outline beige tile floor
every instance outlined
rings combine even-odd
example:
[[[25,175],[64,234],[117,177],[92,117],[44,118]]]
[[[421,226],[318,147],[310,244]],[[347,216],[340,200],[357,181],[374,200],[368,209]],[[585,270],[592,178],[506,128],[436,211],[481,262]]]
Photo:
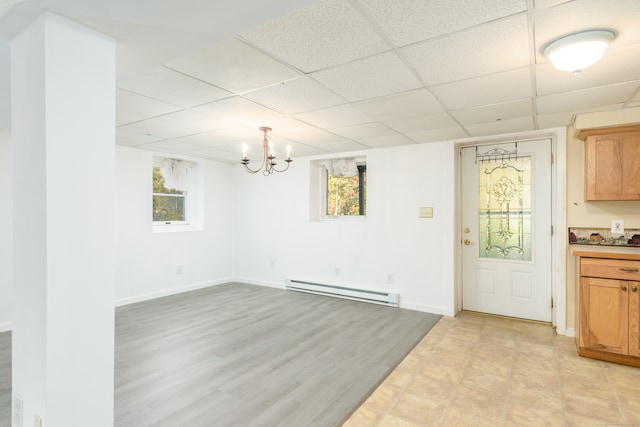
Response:
[[[454,318],[443,317],[397,368],[360,407],[343,426],[350,427],[485,426],[640,426],[640,369],[579,357],[576,352],[575,339],[556,335],[549,325],[466,312],[462,312]]]

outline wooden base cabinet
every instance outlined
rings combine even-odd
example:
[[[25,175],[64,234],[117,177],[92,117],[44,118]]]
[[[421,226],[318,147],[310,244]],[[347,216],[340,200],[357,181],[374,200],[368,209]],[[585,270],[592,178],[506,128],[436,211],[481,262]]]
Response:
[[[640,366],[640,261],[592,258],[581,258],[580,265],[579,326],[579,355],[636,366]]]

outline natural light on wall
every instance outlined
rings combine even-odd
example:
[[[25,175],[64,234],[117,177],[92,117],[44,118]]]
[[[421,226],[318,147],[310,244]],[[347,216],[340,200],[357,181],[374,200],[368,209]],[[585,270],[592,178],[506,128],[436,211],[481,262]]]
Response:
[[[555,68],[564,71],[569,71],[576,75],[586,68],[597,62],[603,55],[610,41],[615,38],[615,33],[608,30],[590,30],[569,35],[558,39],[547,45],[544,49],[544,55],[551,61]]]

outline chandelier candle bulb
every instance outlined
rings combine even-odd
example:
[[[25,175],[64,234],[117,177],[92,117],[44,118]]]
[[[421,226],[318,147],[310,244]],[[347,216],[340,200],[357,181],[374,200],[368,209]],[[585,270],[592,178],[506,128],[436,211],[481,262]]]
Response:
[[[246,160],[247,158],[247,144],[245,144],[247,143],[243,144],[243,160]]]
[[[289,144],[287,147],[287,160],[290,160],[291,158],[291,148]]]

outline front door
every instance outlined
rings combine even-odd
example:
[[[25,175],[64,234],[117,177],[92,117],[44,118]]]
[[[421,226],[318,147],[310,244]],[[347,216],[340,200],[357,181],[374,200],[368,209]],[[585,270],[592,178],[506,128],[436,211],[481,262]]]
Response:
[[[551,139],[468,147],[461,148],[462,280],[463,309],[506,316],[550,322],[552,318],[551,298],[552,294],[552,230]]]

